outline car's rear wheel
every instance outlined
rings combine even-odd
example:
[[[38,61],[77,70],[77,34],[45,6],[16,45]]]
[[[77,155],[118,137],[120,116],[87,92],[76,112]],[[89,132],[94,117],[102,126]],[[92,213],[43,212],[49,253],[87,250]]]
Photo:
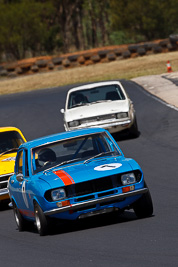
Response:
[[[26,221],[20,212],[17,206],[13,200],[13,208],[15,220],[19,231],[23,231],[26,230],[27,226],[29,225],[27,219]]]
[[[35,202],[34,207],[35,217],[36,225],[38,232],[41,235],[39,236],[43,236],[47,234],[48,230],[48,220],[46,216],[44,214],[40,206],[36,203]]]
[[[133,125],[130,127],[129,131],[131,136],[135,138],[139,137],[139,133],[140,135],[138,128],[137,121],[136,117],[135,117]]]
[[[151,196],[149,190],[148,192],[144,194],[133,204],[133,208],[135,213],[138,218],[143,218],[152,216],[153,212],[153,205]]]

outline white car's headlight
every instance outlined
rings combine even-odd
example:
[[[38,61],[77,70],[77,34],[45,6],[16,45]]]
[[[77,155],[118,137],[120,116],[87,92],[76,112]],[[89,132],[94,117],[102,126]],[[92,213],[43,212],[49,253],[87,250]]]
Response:
[[[52,191],[51,192],[51,196],[53,201],[56,201],[61,200],[65,198],[66,198],[66,193],[64,189],[62,188],[58,189],[56,189]]]
[[[128,113],[126,112],[120,112],[122,113],[117,113],[116,115],[118,119],[120,119],[128,117]]]
[[[126,185],[131,184],[136,182],[136,178],[134,174],[135,173],[128,173],[121,175],[121,181],[123,185]]]
[[[72,121],[68,123],[69,127],[75,127],[79,125],[79,121],[75,120],[76,121]]]

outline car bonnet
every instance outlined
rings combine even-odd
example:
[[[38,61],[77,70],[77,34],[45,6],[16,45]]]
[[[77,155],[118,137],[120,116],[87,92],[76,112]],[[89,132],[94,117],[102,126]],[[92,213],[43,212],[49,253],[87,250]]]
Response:
[[[94,179],[105,177],[119,173],[127,172],[133,170],[131,162],[126,159],[122,157],[111,157],[113,158],[102,159],[104,158],[98,159],[92,159],[92,160],[85,163],[81,162],[69,165],[68,165],[58,168],[53,169],[49,171],[45,172],[43,176],[39,176],[41,177],[39,178],[44,180],[50,184],[51,188],[54,188],[68,185],[83,182]]]
[[[9,154],[5,154],[1,156],[0,157],[0,175],[11,173],[15,172],[14,171],[14,169],[15,161],[16,153],[9,153],[11,154],[7,153]]]
[[[117,101],[112,101],[108,102],[98,103],[87,105],[82,106],[66,110],[65,117],[67,121],[78,119],[86,118],[91,117],[103,115],[116,113],[121,112],[127,112],[129,111],[129,107],[128,100],[121,100]]]

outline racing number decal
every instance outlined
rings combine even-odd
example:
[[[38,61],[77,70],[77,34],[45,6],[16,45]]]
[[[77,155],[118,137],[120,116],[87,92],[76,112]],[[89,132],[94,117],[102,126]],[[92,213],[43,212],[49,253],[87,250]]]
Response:
[[[112,170],[118,168],[122,166],[122,164],[118,163],[108,163],[110,164],[106,164],[95,167],[94,170],[99,171],[103,171]]]
[[[22,188],[22,196],[25,204],[28,209],[29,207],[29,206],[27,198],[25,185],[25,181],[23,181]]]

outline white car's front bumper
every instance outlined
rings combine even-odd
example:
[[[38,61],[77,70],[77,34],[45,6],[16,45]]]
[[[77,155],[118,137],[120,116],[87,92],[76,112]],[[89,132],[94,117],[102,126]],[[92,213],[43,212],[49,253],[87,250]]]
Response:
[[[66,131],[77,130],[75,129],[92,128],[103,128],[107,130],[111,133],[115,133],[130,128],[133,123],[134,122],[130,119],[127,119],[122,121],[118,120],[114,120],[100,121],[96,121],[91,123],[87,123],[79,125],[80,126],[72,127],[64,126]]]

